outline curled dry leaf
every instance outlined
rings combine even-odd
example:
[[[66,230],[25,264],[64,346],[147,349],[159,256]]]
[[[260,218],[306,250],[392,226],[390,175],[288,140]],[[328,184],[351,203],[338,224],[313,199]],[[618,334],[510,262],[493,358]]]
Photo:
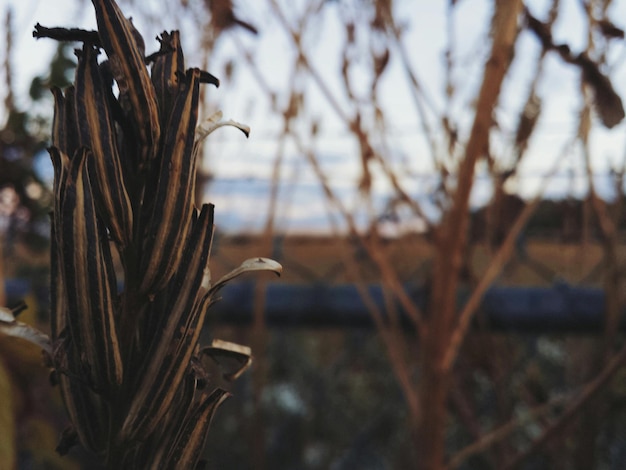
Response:
[[[17,321],[14,316],[13,311],[4,307],[0,307],[0,332],[8,336],[23,339],[43,349],[48,355],[52,356],[52,347],[49,337],[35,328],[25,323]]]
[[[282,266],[280,263],[268,258],[258,257],[256,258],[251,258],[246,260],[237,268],[222,277],[212,286],[210,290],[212,293],[217,291],[223,287],[229,281],[247,272],[258,271],[270,271],[280,276],[282,272]]]
[[[227,126],[234,127],[242,131],[246,137],[249,137],[250,131],[250,127],[246,125],[237,122],[233,120],[223,121],[222,120],[223,115],[221,111],[217,111],[210,116],[207,120],[196,128],[196,144],[201,142],[209,135],[218,128]]]
[[[214,339],[209,346],[202,349],[200,354],[205,354],[217,363],[222,369],[224,379],[231,381],[236,380],[240,375],[248,369],[252,362],[251,350],[249,347],[225,341],[218,339]]]

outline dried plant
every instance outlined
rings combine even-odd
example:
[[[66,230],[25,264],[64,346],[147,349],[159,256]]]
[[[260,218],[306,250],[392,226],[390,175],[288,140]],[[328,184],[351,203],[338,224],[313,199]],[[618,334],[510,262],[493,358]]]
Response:
[[[93,0],[99,31],[36,27],[33,36],[82,42],[74,85],[63,91],[54,88],[55,107],[52,142],[49,150],[55,170],[54,187],[55,201],[52,214],[51,359],[71,422],[57,449],[63,453],[77,442],[101,458],[109,468],[194,468],[201,455],[209,424],[218,405],[228,396],[228,391],[214,387],[204,361],[210,358],[220,364],[235,361],[236,366],[224,371],[225,380],[233,380],[250,365],[250,349],[215,339],[209,347],[199,347],[199,337],[207,311],[224,283],[246,271],[269,270],[280,273],[280,264],[261,257],[245,261],[239,268],[212,284],[208,264],[213,232],[213,205],[204,203],[199,210],[194,203],[196,166],[202,139],[221,125],[235,125],[247,134],[247,128],[234,122],[217,122],[218,117],[196,131],[201,83],[219,84],[215,77],[198,69],[185,69],[178,31],[161,33],[159,51],[146,57],[143,39],[113,0]],[[115,269],[119,258],[123,278]],[[108,60],[97,60],[102,49]],[[114,95],[114,82],[120,93]]]

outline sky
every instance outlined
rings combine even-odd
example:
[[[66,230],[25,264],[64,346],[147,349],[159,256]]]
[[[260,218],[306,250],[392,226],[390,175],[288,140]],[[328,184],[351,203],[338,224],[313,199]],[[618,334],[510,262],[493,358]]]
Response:
[[[222,129],[209,137],[204,164],[215,177],[207,190],[207,198],[216,204],[223,229],[235,232],[261,229],[267,218],[267,197],[281,123],[270,111],[268,102],[248,68],[242,66],[218,90],[210,89],[206,115],[220,108],[225,116],[245,123],[253,129],[248,141],[234,129]],[[578,72],[555,57],[549,57],[538,89],[544,99],[542,117],[514,189],[525,197],[533,197],[575,127],[578,108]],[[389,160],[400,169],[406,159],[408,171],[400,176],[413,195],[434,215],[431,194],[438,181],[432,174],[432,163],[410,96],[410,91],[399,60],[393,55],[379,89],[389,121]],[[45,72],[56,44],[52,41],[32,39],[32,27],[37,21],[48,26],[95,28],[95,21],[88,1],[0,0],[3,12],[8,4],[14,9],[15,47],[12,59],[19,106],[28,106],[27,95],[31,77]],[[239,46],[253,52],[261,73],[279,97],[288,83],[292,53],[287,38],[263,2],[239,0],[236,12],[245,20],[253,22],[262,31],[258,38],[234,29],[221,38],[208,69],[220,77],[228,61],[241,56]],[[447,40],[445,2],[396,0],[397,17],[405,24],[410,63],[438,111],[445,107],[443,53]],[[355,187],[360,165],[354,141],[348,135],[344,125],[317,87],[309,80],[303,84],[309,113],[320,121],[321,137],[314,142],[321,165],[342,202],[364,220],[363,204]],[[491,2],[484,0],[459,0],[454,20],[456,66],[452,80],[459,93],[450,106],[453,114],[466,130],[472,121],[471,103],[480,81],[486,55],[485,36],[491,13]],[[318,179],[294,146],[287,145],[281,169],[280,201],[276,212],[278,226],[287,231],[326,231],[332,224]],[[496,111],[500,128],[492,135],[492,146],[502,154],[511,153],[507,139],[515,129],[517,112],[523,105],[539,48],[535,37],[523,32],[512,68],[504,84],[504,100]],[[352,108],[340,84],[338,48],[343,32],[338,17],[338,3],[355,5],[357,0],[330,3],[316,25],[304,33],[313,66],[323,74],[332,93],[345,111]],[[625,123],[608,130],[595,125],[591,137],[593,168],[598,174],[599,190],[606,197],[611,197],[607,169],[624,165]],[[588,188],[582,174],[581,152],[573,148],[545,193],[551,197],[582,196]],[[554,33],[557,41],[567,42],[575,52],[584,46],[585,37],[579,0],[566,0]],[[157,6],[168,3],[152,1],[143,3],[153,7],[153,18],[134,15],[135,24],[143,33],[149,50],[151,38],[162,30],[174,28],[176,11],[161,15]],[[626,48],[622,41],[611,43],[609,59],[615,90],[626,98]],[[200,40],[194,23],[183,23],[183,38],[188,66],[199,65],[203,59],[194,46]],[[475,206],[488,200],[491,191],[487,178],[480,176],[471,200]],[[375,202],[381,211],[389,194],[389,184],[382,178],[375,179]],[[620,27],[626,27],[626,0],[615,2],[609,17]],[[545,18],[547,1],[528,1],[533,14]],[[291,19],[295,18],[300,2],[282,2]],[[408,217],[405,228],[414,229],[422,225]],[[133,17],[132,7],[124,10]]]

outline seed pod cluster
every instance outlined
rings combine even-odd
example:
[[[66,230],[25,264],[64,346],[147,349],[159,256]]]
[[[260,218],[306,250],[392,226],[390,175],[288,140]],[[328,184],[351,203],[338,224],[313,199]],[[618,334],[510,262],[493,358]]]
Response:
[[[53,89],[55,104],[50,154],[54,168],[54,205],[51,217],[51,311],[53,351],[52,360],[71,423],[57,449],[64,453],[76,442],[101,457],[109,468],[194,468],[201,454],[211,417],[229,392],[211,385],[203,361],[235,357],[239,366],[223,376],[234,380],[250,363],[250,349],[217,340],[207,347],[197,344],[207,311],[224,283],[245,271],[268,270],[281,273],[279,264],[259,257],[246,262],[211,286],[208,264],[213,232],[213,205],[204,203],[199,209],[194,204],[198,142],[209,132],[204,128],[199,139],[196,133],[201,82],[218,84],[216,77],[197,69],[185,69],[178,30],[161,34],[159,51],[146,59],[143,39],[113,0],[93,0],[99,31],[36,27],[33,36],[81,42],[74,85],[65,90]],[[245,126],[227,122],[245,131]]]

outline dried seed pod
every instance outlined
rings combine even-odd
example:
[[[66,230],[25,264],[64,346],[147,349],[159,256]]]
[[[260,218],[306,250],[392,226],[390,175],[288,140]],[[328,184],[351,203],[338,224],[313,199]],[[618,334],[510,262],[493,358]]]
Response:
[[[100,397],[94,393],[86,382],[87,378],[81,374],[83,368],[69,332],[66,285],[60,247],[61,237],[58,233],[58,225],[53,216],[51,239],[51,317],[52,328],[53,360],[61,395],[72,424],[72,429],[81,444],[87,449],[99,454],[104,450],[108,412]],[[53,147],[50,151],[55,169],[55,187],[60,186],[59,180],[64,177],[69,166],[69,158]],[[75,441],[64,438],[59,445],[58,451],[63,455]],[[54,200],[58,201],[62,199],[58,195]]]
[[[168,460],[162,463],[162,468],[193,468],[195,464],[201,456],[205,445],[208,430],[212,419],[217,409],[231,394],[221,389],[217,389],[210,393],[205,393],[198,401],[197,405],[191,408],[186,415],[179,433],[178,439],[173,447],[173,451]]]
[[[184,378],[181,382],[177,391],[176,395],[161,424],[155,431],[154,435],[154,445],[151,447],[158,450],[155,452],[151,452],[144,461],[150,462],[148,466],[151,468],[167,468],[164,462],[171,460],[171,457],[174,452],[175,445],[185,424],[189,410],[193,408],[195,401],[197,401],[197,378],[191,371],[187,371]]]
[[[235,365],[224,372],[227,379],[235,379],[250,363],[249,350],[229,343],[217,343],[203,353],[197,342],[209,307],[223,284],[243,272],[268,269],[280,273],[280,264],[261,258],[252,259],[211,285],[207,270],[213,232],[213,205],[205,204],[199,213],[193,201],[197,158],[201,140],[220,126],[233,125],[248,134],[248,128],[233,121],[224,122],[214,119],[196,132],[200,83],[219,84],[213,75],[193,68],[183,73],[184,62],[178,31],[161,34],[161,50],[148,58],[153,64],[151,79],[145,65],[143,39],[112,0],[94,0],[99,32],[36,26],[35,36],[83,42],[74,85],[64,92],[54,88],[55,111],[50,154],[54,168],[54,209],[52,215],[52,362],[72,425],[58,448],[64,452],[76,441],[105,459],[109,468],[193,468],[200,456],[210,421],[218,405],[229,395],[224,390],[210,388],[210,378],[198,354],[207,354],[223,365],[233,360]],[[118,293],[111,248],[116,249],[125,271],[125,289]],[[109,59],[98,63],[98,48],[103,48]],[[113,79],[119,84],[119,98],[112,93]]]
[[[80,55],[76,72],[75,111],[78,130],[79,144],[90,149],[94,156],[91,161],[95,167],[89,173],[94,176],[96,197],[100,212],[112,237],[120,247],[126,247],[130,242],[133,230],[133,215],[130,198],[127,192],[124,173],[116,135],[115,124],[109,106],[105,84],[102,79],[97,61],[98,51],[86,43]]]
[[[102,393],[107,393],[122,382],[123,369],[115,322],[115,309],[116,283],[106,230],[97,216],[91,182],[86,167],[86,160],[94,157],[88,149],[82,148],[73,156],[67,177],[61,184],[60,218],[59,227],[61,258],[63,262],[63,279],[66,284],[67,308],[67,321],[73,340],[83,356],[89,369],[89,376],[85,381]]]
[[[143,39],[138,43],[137,39],[141,37],[130,21],[125,17],[114,1],[110,0],[92,0],[96,13],[100,41],[108,56],[112,72],[120,90],[120,100],[127,100],[129,107],[130,119],[137,134],[139,158],[135,163],[139,169],[149,167],[150,162],[156,156],[161,132],[159,118],[159,112],[153,85],[145,65],[145,57],[141,45]]]
[[[183,248],[191,226],[196,169],[196,163],[193,152],[199,95],[199,84],[200,70],[191,68],[187,73],[172,110],[164,139],[157,184],[154,190],[147,188],[146,193],[155,195],[151,198],[152,214],[146,228],[147,236],[144,245],[141,265],[144,276],[141,285],[142,291],[151,294],[163,288],[179,268]]]
[[[54,175],[53,185],[54,203],[52,218],[52,224],[53,232],[58,243],[60,243],[60,237],[58,232],[61,222],[60,217],[61,213],[60,208],[61,201],[63,197],[61,190],[65,188],[65,182],[67,177],[67,173],[70,165],[70,160],[67,154],[58,148],[53,146],[48,149],[49,154],[53,165]]]
[[[207,309],[211,299],[209,295],[199,296],[204,269],[207,265],[213,230],[213,205],[204,205],[183,251],[182,264],[186,268],[179,271],[171,282],[170,290],[174,294],[169,297],[169,303],[166,308],[167,315],[163,320],[159,334],[154,339],[146,356],[147,362],[142,368],[142,374],[122,429],[122,435],[127,438],[151,433],[162,419],[170,406],[194,352]]]
[[[61,89],[57,87],[50,88],[54,98],[54,110],[51,135],[53,144],[65,152],[67,149],[67,144],[65,140],[69,134],[66,127],[67,123],[66,107],[65,98]]]
[[[55,103],[52,130],[52,144],[62,152],[67,155],[73,155],[78,147],[77,134],[78,134],[75,119],[75,106],[74,94],[75,90],[73,86],[69,86],[65,91],[64,95],[59,88],[54,87],[51,89],[53,94]]]
[[[87,449],[99,455],[106,450],[107,431],[110,413],[101,396],[93,392],[90,386],[84,380],[78,372],[82,367],[76,348],[73,344],[68,342],[63,349],[64,356],[61,363],[55,365],[59,374],[59,384],[62,398],[71,421],[81,444]]]
[[[166,125],[171,113],[174,101],[178,92],[180,84],[179,81],[185,70],[184,65],[184,57],[180,41],[179,31],[173,31],[169,33],[164,31],[158,39],[161,45],[159,54],[153,61],[151,77],[155,91],[159,108],[160,117],[162,126]]]

